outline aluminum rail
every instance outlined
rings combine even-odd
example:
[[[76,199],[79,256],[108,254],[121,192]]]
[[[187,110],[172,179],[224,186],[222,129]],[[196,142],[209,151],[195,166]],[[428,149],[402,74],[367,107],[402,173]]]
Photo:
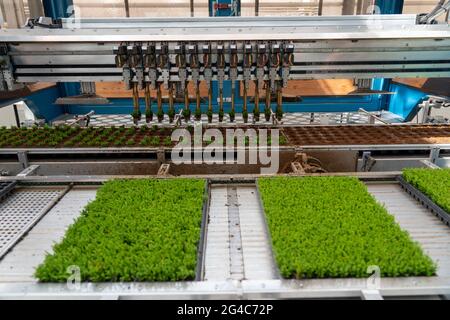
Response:
[[[450,28],[448,24],[418,25],[416,15],[372,15],[368,16],[293,17],[215,18],[96,19],[62,20],[61,28],[5,29],[0,31],[0,59],[7,67],[3,72],[9,89],[13,88],[13,83],[123,81],[130,87],[132,83],[164,83],[167,88],[169,83],[187,81],[217,81],[231,80],[248,82],[253,80],[286,83],[288,79],[334,79],[417,77],[450,77]],[[247,67],[243,65],[249,45],[253,62],[261,54],[258,47],[263,44],[266,60],[276,44],[283,51],[288,43],[291,47],[292,59],[275,68],[273,73],[266,64],[258,73],[258,65],[252,62]],[[212,62],[207,76],[202,64],[179,66],[176,56],[180,54],[187,59],[193,54],[179,49],[187,43],[194,43],[199,60]],[[129,59],[155,57],[168,59],[161,65],[149,67],[150,63],[138,62],[139,68],[130,67],[127,60],[124,67],[119,62],[124,53],[117,54],[123,47],[127,47]],[[238,55],[238,65],[231,68],[230,55],[232,46],[236,47],[233,52]],[[145,50],[154,45],[164,47],[163,53],[149,53]],[[224,65],[220,67],[217,62],[220,54],[225,54]]]
[[[402,14],[400,15],[369,15],[347,16],[323,16],[301,17],[220,17],[203,17],[187,18],[179,17],[125,18],[85,18],[77,19],[69,18],[61,20],[62,24],[62,28],[73,28],[74,23],[78,23],[83,28],[98,29],[116,29],[118,25],[121,28],[157,28],[181,28],[192,27],[193,23],[202,28],[215,28],[219,29],[231,25],[239,27],[275,27],[288,26],[290,27],[298,25],[305,26],[315,26],[353,25],[366,26],[369,24],[377,24],[381,22],[385,25],[393,24],[416,25],[416,15],[410,14]]]
[[[0,29],[0,42],[71,42],[115,42],[128,41],[132,42],[145,41],[218,41],[256,41],[263,40],[267,41],[286,40],[339,40],[346,39],[350,40],[367,39],[413,39],[448,38],[450,31],[448,25],[391,25],[385,26],[381,23],[377,25],[370,25],[360,26],[356,25],[323,27],[317,26],[291,27],[259,27],[241,28],[231,24],[221,29],[196,27],[184,28],[165,28],[161,26],[157,28],[142,28],[88,29],[81,28],[73,29]]]

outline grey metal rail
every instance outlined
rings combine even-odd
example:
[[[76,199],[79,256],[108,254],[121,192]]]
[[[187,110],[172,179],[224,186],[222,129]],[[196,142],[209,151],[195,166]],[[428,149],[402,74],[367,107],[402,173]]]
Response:
[[[439,218],[442,222],[450,227],[450,213],[448,213],[438,205],[435,203],[426,195],[418,189],[406,181],[402,176],[398,176],[397,179],[403,189],[415,199],[432,212]]]

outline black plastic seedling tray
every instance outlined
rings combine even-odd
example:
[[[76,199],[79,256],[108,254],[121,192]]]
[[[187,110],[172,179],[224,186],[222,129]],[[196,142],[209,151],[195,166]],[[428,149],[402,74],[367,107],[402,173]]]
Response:
[[[403,189],[414,198],[433,213],[445,224],[450,227],[450,214],[443,209],[435,203],[426,195],[406,181],[401,175],[397,179]]]
[[[205,183],[205,190],[204,195],[202,212],[201,231],[200,240],[199,240],[197,256],[197,263],[196,274],[195,281],[202,281],[204,276],[204,257],[206,246],[206,238],[207,228],[209,217],[209,210],[211,194],[210,187],[210,182],[207,180]]]

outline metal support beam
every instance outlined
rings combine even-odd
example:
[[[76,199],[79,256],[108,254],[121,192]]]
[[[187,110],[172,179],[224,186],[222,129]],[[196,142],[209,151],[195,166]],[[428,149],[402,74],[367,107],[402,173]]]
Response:
[[[25,169],[29,167],[28,155],[26,151],[21,151],[17,153],[18,159],[18,160],[22,166],[23,169]]]
[[[373,14],[370,12],[368,12],[368,9],[371,4],[372,4],[373,0],[359,0],[357,1],[357,5],[356,14],[358,15]]]
[[[374,5],[379,8],[380,12],[378,13],[382,14],[402,14],[403,10],[404,0],[375,0]],[[391,97],[390,95],[385,95],[382,99],[382,108],[386,108],[390,105]],[[383,86],[385,90],[389,91],[391,87],[392,79],[386,77],[383,82]]]
[[[190,16],[193,17],[194,17],[194,0],[190,0]]]
[[[32,165],[26,168],[17,175],[19,177],[25,177],[29,176],[34,175],[37,170],[38,170],[40,166],[38,165]]]
[[[259,3],[260,5],[259,0],[255,0],[255,16],[259,16],[259,8],[260,6],[259,7]]]
[[[15,119],[17,128],[20,128],[21,124],[20,122],[20,118],[18,113],[18,109],[16,104],[13,104],[13,108],[14,114]]]
[[[130,11],[129,0],[124,0],[124,5],[125,9],[126,17],[130,17]]]
[[[354,15],[355,13],[356,0],[344,0],[343,3],[342,11],[342,15]]]
[[[323,0],[319,0],[318,7],[318,16],[322,16],[323,14]]]
[[[0,29],[4,27],[5,19],[3,12],[3,3],[0,3]]]
[[[431,169],[440,169],[440,167],[428,160],[421,160],[420,162],[426,166],[427,167]]]
[[[44,16],[44,12],[42,2],[41,0],[28,0],[28,5],[30,13],[30,18],[35,18]]]
[[[434,164],[436,164],[437,160],[439,159],[440,153],[440,149],[439,147],[436,147],[432,148],[432,149],[430,153],[430,162]]]

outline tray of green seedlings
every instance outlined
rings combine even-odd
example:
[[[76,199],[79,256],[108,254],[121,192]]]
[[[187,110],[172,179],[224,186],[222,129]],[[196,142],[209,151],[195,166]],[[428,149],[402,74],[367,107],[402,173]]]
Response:
[[[327,278],[361,278],[368,277],[367,271],[370,266],[378,266],[382,277],[433,276],[436,272],[436,265],[395,221],[393,216],[369,194],[365,185],[356,178],[340,177],[279,177],[258,179],[258,186],[273,246],[274,255],[282,277],[290,279]]]
[[[149,126],[135,127],[96,127],[82,128],[78,126],[61,126],[53,127],[45,126],[41,128],[37,127],[29,128],[14,128],[8,129],[4,127],[0,129],[0,148],[91,148],[96,147],[100,148],[115,147],[170,147],[174,145],[171,139],[172,130],[167,128],[159,128],[158,126],[148,127]]]
[[[443,222],[450,227],[450,169],[431,169],[419,168],[417,169],[406,169],[403,171],[403,175],[397,178],[402,188],[432,212]]]
[[[65,282],[68,277],[67,268],[75,265],[80,269],[81,281],[86,282],[157,282],[199,280],[202,267],[200,256],[204,246],[202,233],[205,223],[206,198],[205,193],[206,181],[199,179],[146,179],[144,180],[113,180],[105,183],[98,191],[96,199],[86,206],[81,215],[66,233],[63,240],[53,248],[53,253],[47,255],[43,263],[36,269],[35,276],[40,282]]]
[[[0,128],[0,148],[94,148],[151,147],[155,148],[164,147],[170,148],[176,144],[170,139],[175,128],[159,127],[156,125],[150,127],[145,125],[140,127],[94,127],[82,128],[78,126],[65,126],[49,127],[50,126],[28,128],[24,127],[20,128],[14,127],[9,129],[5,127]],[[288,144],[286,137],[282,134],[279,139],[279,145],[282,146]],[[186,128],[190,133],[193,140],[194,127],[190,126]],[[204,145],[208,145],[214,141],[204,141]],[[270,135],[266,144],[271,145],[271,140]],[[249,140],[247,137],[244,144],[249,145]]]

